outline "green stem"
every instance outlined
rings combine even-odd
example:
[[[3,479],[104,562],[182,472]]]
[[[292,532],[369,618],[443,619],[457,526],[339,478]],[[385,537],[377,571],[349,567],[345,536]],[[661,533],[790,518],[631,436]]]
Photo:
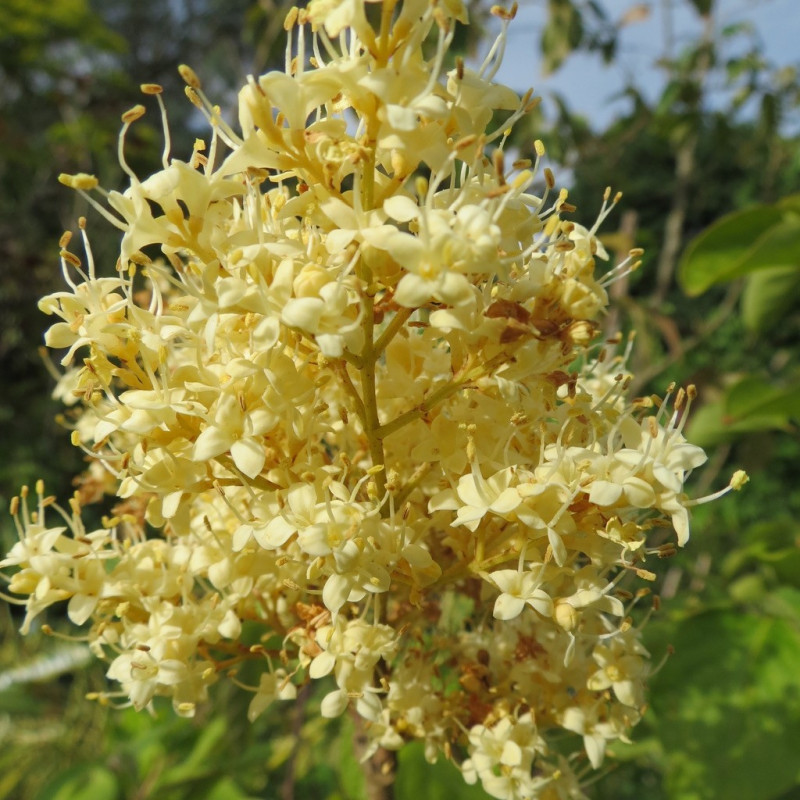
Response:
[[[374,339],[374,292],[372,271],[361,258],[356,270],[363,286],[363,313],[361,323],[363,338],[363,348],[360,358],[361,396],[363,404],[363,412],[362,421],[373,466],[385,466],[385,457],[382,439],[376,434],[380,428],[376,391],[376,362],[379,355],[376,351]],[[374,199],[375,145],[379,122],[376,114],[368,125],[367,142],[369,156],[364,165],[361,184],[363,209],[367,211],[373,207]],[[386,490],[386,473],[385,469],[374,475],[378,498],[383,498]]]
[[[422,403],[385,424],[380,426],[376,431],[377,438],[383,439],[401,429],[411,422],[426,415],[439,403],[473,383],[480,378],[491,373],[495,368],[509,361],[509,356],[503,353],[481,365],[470,369],[465,369],[461,377],[455,378],[428,396]]]
[[[374,349],[376,356],[380,356],[385,349],[394,337],[404,325],[415,309],[402,307],[396,313],[383,332],[376,341],[374,345]]]

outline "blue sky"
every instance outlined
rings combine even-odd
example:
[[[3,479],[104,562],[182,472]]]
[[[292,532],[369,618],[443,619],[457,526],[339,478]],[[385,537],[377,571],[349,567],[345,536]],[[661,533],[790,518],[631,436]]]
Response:
[[[618,60],[610,67],[604,66],[599,56],[574,55],[552,76],[542,77],[538,55],[538,42],[546,16],[547,0],[520,0],[518,14],[510,28],[506,58],[495,79],[522,91],[533,85],[537,95],[543,95],[546,111],[548,94],[553,91],[562,93],[572,110],[590,119],[595,129],[600,129],[626,109],[627,100],[610,101],[624,84],[627,75],[649,97],[657,97],[664,83],[664,72],[653,63],[665,53],[668,26],[665,14],[669,13],[672,27],[674,52],[678,52],[683,44],[697,38],[702,31],[702,23],[688,0],[600,0],[613,20],[618,20],[634,6],[646,6],[649,12],[644,20],[625,26],[622,30]],[[715,27],[719,29],[740,21],[753,23],[768,59],[778,66],[800,62],[800,0],[716,0]],[[731,41],[727,54],[733,55],[738,45]],[[746,45],[746,38],[738,40],[739,52]]]

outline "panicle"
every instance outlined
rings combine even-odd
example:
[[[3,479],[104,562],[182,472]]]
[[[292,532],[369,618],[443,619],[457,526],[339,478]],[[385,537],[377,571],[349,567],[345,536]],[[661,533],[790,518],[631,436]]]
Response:
[[[692,502],[683,487],[706,454],[683,438],[695,388],[631,401],[628,360],[634,337],[596,340],[609,302],[606,289],[642,264],[638,247],[610,270],[597,230],[621,198],[607,189],[592,227],[581,225],[537,138],[530,159],[509,157],[509,132],[539,101],[495,82],[516,5],[491,9],[502,30],[478,70],[458,58],[448,72],[448,50],[468,14],[462,0],[314,0],[286,15],[286,69],[250,78],[238,97],[238,129],[226,122],[190,66],[179,66],[188,99],[204,114],[212,133],[196,140],[186,160],[174,156],[161,86],[141,84],[146,103],[158,102],[164,139],[160,168],[140,179],[125,161],[126,135],[146,111],[140,104],[123,113],[117,153],[129,186],[106,193],[91,174],[59,176],[122,233],[116,265],[96,264],[82,219],[83,258],[69,251],[70,233],[58,243],[66,288],[39,302],[53,320],[45,339],[62,361],[56,393],[70,408],[71,439],[90,463],[64,509],[38,485],[10,502],[19,540],[1,562],[11,601],[25,605],[24,633],[49,606],[61,601],[118,689],[93,694],[99,702],[142,710],[166,696],[179,716],[193,716],[217,681],[229,680],[252,695],[247,714],[253,721],[273,703],[293,701],[310,681],[325,681],[322,717],[354,713],[366,721],[367,753],[421,739],[431,760],[443,753],[492,796],[512,800],[579,796],[589,768],[601,768],[608,743],[625,739],[644,711],[650,657],[642,644],[641,582],[656,579],[645,559],[675,556],[674,544],[652,543],[653,528],[672,525],[679,546],[689,539],[689,508],[744,485],[747,476],[737,471],[724,491]],[[83,505],[103,501],[112,506],[98,531],[84,527]],[[563,756],[570,741],[589,767]]]

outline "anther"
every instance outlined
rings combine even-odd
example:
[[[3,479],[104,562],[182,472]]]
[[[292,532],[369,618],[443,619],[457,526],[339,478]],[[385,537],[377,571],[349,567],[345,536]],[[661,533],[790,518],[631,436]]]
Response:
[[[89,190],[96,188],[99,184],[98,180],[95,176],[84,173],[79,173],[72,175],[65,173],[61,173],[58,177],[58,181],[62,184],[74,189]]]
[[[737,491],[741,490],[746,483],[749,482],[749,475],[743,470],[737,470],[732,477],[729,484],[732,490]]]
[[[202,110],[204,107],[202,102],[199,96],[195,90],[190,86],[186,86],[184,90],[187,97],[196,107]]]
[[[202,85],[196,73],[192,68],[185,64],[180,64],[178,70],[180,75],[189,88],[190,87],[195,90],[201,90]]]
[[[504,166],[504,154],[502,150],[498,149],[492,153],[492,159],[495,172],[501,185],[505,185]]]
[[[476,134],[471,134],[458,139],[454,144],[454,148],[459,151],[464,149],[470,146],[476,142],[478,138]]]
[[[300,9],[297,7],[292,7],[287,14],[284,20],[283,26],[285,31],[289,32],[296,25],[298,18],[300,14]]]
[[[537,108],[542,102],[542,97],[540,96],[531,97],[526,103],[524,99],[529,97],[533,91],[532,89],[528,91],[523,99],[524,103],[524,107],[523,110],[526,114],[531,112]]]
[[[163,88],[161,85],[153,83],[144,83],[140,85],[140,89],[143,94],[150,95],[157,95],[163,93]]]
[[[123,123],[129,124],[141,118],[146,112],[145,107],[140,104],[137,104],[123,113],[121,119]]]
[[[512,21],[515,17],[518,9],[518,5],[515,1],[509,10],[497,5],[491,6],[490,12],[492,15],[504,21]]]
[[[71,264],[77,268],[81,268],[82,264],[81,260],[77,256],[66,250],[60,250],[60,257]]]

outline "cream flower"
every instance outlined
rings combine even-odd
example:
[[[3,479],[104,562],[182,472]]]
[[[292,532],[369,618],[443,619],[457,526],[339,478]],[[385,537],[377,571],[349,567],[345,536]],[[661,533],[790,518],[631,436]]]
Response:
[[[548,617],[552,614],[553,606],[552,600],[548,594],[540,588],[542,570],[535,571],[501,570],[493,572],[490,576],[493,583],[500,589],[501,593],[495,602],[493,615],[496,619],[507,620],[516,618],[522,611],[525,605],[529,605],[544,617]]]
[[[597,227],[618,201],[607,192],[597,221],[588,228],[561,217],[571,206],[545,171],[543,196],[532,194],[545,152],[537,141],[533,163],[509,163],[506,132],[534,108],[532,100],[494,82],[513,12],[493,7],[502,31],[480,67],[470,70],[447,52],[467,14],[463,0],[314,0],[286,15],[286,67],[250,78],[239,94],[239,130],[224,120],[190,67],[180,67],[189,98],[211,124],[183,161],[170,153],[168,134],[160,168],[140,179],[125,160],[125,137],[145,106],[124,113],[118,155],[128,186],[107,193],[87,174],[61,177],[121,232],[117,276],[98,275],[84,220],[80,220],[81,257],[70,250],[71,233],[60,241],[65,288],[39,304],[55,320],[44,339],[68,368],[56,391],[69,407],[73,441],[92,462],[65,510],[37,485],[34,509],[27,488],[11,503],[18,539],[0,565],[24,612],[23,633],[50,606],[61,601],[97,656],[110,659],[108,698],[123,697],[138,710],[165,696],[184,717],[209,700],[208,687],[256,661],[263,672],[250,697],[247,715],[252,722],[276,700],[293,700],[310,682],[321,686],[320,716],[333,718],[350,709],[365,720],[366,754],[419,740],[427,758],[459,761],[465,779],[506,800],[577,800],[612,740],[624,739],[643,708],[648,655],[621,599],[633,594],[653,522],[670,516],[681,546],[689,538],[689,509],[698,502],[685,495],[685,482],[706,456],[682,435],[694,390],[666,396],[653,416],[628,397],[627,355],[598,357],[591,344],[608,301],[607,286],[635,264],[638,251],[603,276]],[[114,496],[100,530],[84,530],[81,505]]]

